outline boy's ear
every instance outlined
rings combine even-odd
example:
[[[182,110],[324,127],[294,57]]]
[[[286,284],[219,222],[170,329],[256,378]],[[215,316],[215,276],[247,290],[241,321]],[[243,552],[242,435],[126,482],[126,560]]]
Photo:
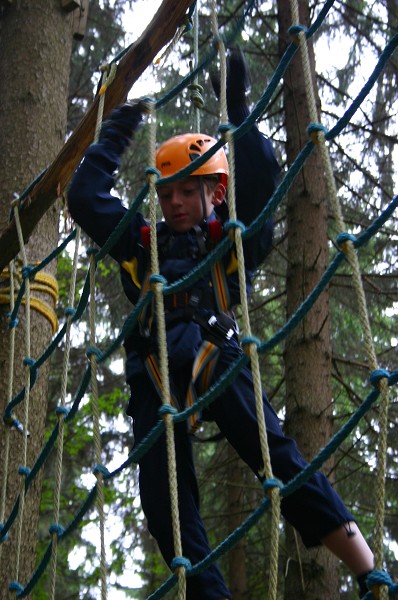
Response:
[[[220,181],[219,183],[217,183],[214,189],[213,194],[212,204],[216,207],[220,205],[223,202],[225,198],[226,188]]]

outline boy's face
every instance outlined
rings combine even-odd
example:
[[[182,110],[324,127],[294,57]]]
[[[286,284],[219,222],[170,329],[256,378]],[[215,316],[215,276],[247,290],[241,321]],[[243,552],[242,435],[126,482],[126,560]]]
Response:
[[[206,185],[203,185],[205,199],[206,215],[203,215],[203,210],[201,197],[199,177],[189,176],[183,180],[157,187],[157,190],[160,206],[166,222],[170,228],[179,233],[184,233],[188,231],[196,225],[200,224],[205,216],[209,216],[213,210],[213,206],[218,204],[216,186],[215,190],[210,191]]]

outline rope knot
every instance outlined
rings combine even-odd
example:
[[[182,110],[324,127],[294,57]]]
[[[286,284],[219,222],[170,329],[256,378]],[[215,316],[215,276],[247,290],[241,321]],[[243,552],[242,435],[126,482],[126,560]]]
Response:
[[[345,253],[347,253],[349,246],[350,241],[354,246],[357,239],[354,235],[347,232],[343,233],[339,234],[336,239],[339,248]]]
[[[29,367],[30,371],[31,383],[30,388],[32,388],[37,379],[38,371],[37,364],[35,360],[29,357],[25,357],[23,360],[23,364],[28,367]]]
[[[193,28],[193,22],[191,17],[187,16],[184,21],[183,23],[185,26],[184,31],[183,29],[182,35],[184,35],[190,32]]]
[[[89,346],[86,351],[86,356],[89,358],[94,355],[96,356],[97,360],[100,360],[102,357],[102,353],[99,348],[98,348],[94,346]]]
[[[11,413],[7,411],[3,418],[4,424],[11,428],[13,427],[18,431],[23,434],[24,430],[22,423]]]
[[[386,378],[389,379],[390,374],[387,370],[381,369],[376,369],[371,373],[369,378],[372,385],[376,388],[380,390],[381,381]]]
[[[20,466],[18,469],[18,474],[22,476],[28,477],[31,471],[31,470],[29,467],[25,466]]]
[[[250,356],[250,347],[255,344],[256,348],[260,348],[261,342],[258,337],[252,336],[244,336],[241,341],[241,345],[243,349],[247,356]]]
[[[192,567],[191,563],[189,559],[182,556],[177,556],[175,557],[174,557],[171,563],[171,567],[172,571],[174,571],[182,567],[188,572],[190,571]]]
[[[152,176],[156,176],[156,181],[161,177],[161,173],[157,168],[153,166],[150,166],[145,169],[146,179],[149,184],[151,177]]]
[[[305,26],[298,24],[291,26],[288,31],[291,36],[293,44],[297,46],[298,46],[300,42],[299,37],[301,33],[305,33],[306,34],[308,30]]]
[[[35,360],[29,357],[25,357],[23,360],[23,364],[26,366],[32,367],[35,363]]]
[[[383,571],[378,570],[374,570],[368,575],[366,579],[366,583],[369,589],[372,593],[375,598],[380,598],[380,586],[384,585],[388,587],[389,591],[393,591],[393,588],[397,589],[398,586],[393,584],[392,580],[389,574]]]
[[[238,220],[232,220],[227,222],[224,226],[224,230],[227,232],[229,237],[234,241],[235,237],[235,232],[238,228],[242,233],[245,231],[246,227],[244,223],[242,221]]]
[[[87,250],[87,256],[89,256],[94,255],[94,256],[98,253],[98,249],[92,246],[90,246]]]
[[[22,278],[25,279],[30,278],[34,269],[35,268],[29,265],[25,265],[27,266],[22,267],[21,272]]]
[[[101,474],[104,476],[102,477],[108,478],[110,474],[109,470],[103,465],[99,463],[93,468],[93,474],[96,475]]]
[[[24,590],[24,588],[19,582],[15,581],[12,581],[9,585],[9,591],[13,592],[17,592],[17,595],[21,595]]]
[[[55,535],[57,538],[61,538],[65,531],[65,529],[61,526],[58,524],[54,523],[50,525],[49,530],[48,530],[51,535]]]
[[[225,141],[229,141],[231,138],[236,128],[233,124],[229,123],[223,123],[219,125],[218,130]]]
[[[167,281],[162,275],[158,274],[152,274],[149,279],[150,284],[152,289],[154,289],[156,285],[156,284],[160,284],[163,286],[167,284]]]
[[[320,140],[319,135],[317,134],[322,133],[326,136],[327,131],[326,127],[319,123],[312,123],[307,127],[307,131],[312,140],[314,144],[319,144]]]
[[[270,478],[270,479],[263,480],[262,485],[266,494],[267,494],[270,499],[272,499],[271,493],[273,489],[278,488],[279,490],[282,489],[283,485],[284,485],[282,481],[276,478]]]
[[[159,409],[158,414],[162,417],[166,416],[167,415],[173,415],[178,414],[178,413],[177,409],[170,404],[163,404]]]
[[[73,317],[76,313],[76,309],[72,307],[67,307],[64,312],[64,315],[67,317]]]
[[[19,320],[20,319],[16,318],[11,320],[10,319],[9,326],[10,329],[15,328],[17,327],[19,323]]]
[[[69,413],[69,409],[66,407],[62,405],[59,405],[56,409],[56,414],[59,418],[61,416],[66,417]]]

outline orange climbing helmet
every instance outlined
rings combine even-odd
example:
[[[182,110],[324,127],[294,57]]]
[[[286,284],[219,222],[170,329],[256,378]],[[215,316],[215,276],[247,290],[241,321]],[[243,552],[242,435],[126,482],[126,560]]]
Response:
[[[156,167],[160,172],[162,177],[167,177],[173,175],[180,170],[188,165],[198,157],[202,156],[208,150],[217,143],[217,140],[210,136],[200,133],[187,133],[173,137],[161,144],[156,153]],[[228,174],[228,162],[223,148],[219,148],[207,161],[190,175],[202,175],[221,174],[224,185],[227,186]]]

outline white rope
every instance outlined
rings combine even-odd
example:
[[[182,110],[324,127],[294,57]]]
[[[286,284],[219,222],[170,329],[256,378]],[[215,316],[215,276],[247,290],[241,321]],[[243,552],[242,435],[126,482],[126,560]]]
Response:
[[[198,64],[199,50],[199,0],[197,1],[194,13],[194,68],[196,68]],[[201,119],[200,108],[194,103],[194,132],[201,132]],[[198,87],[198,75],[196,75],[193,81],[194,87]]]
[[[178,500],[178,493],[176,455],[174,437],[174,423],[172,415],[169,411],[164,416],[168,462],[168,469],[174,549],[175,557],[182,557],[182,547]],[[161,377],[162,399],[163,406],[170,406],[170,389],[166,331],[163,296],[163,283],[155,282],[152,286],[155,298],[155,309],[158,339],[159,364]],[[156,206],[157,202],[156,185],[157,176],[153,173],[148,175],[149,183],[150,209],[150,236],[151,270],[152,275],[159,275],[159,262],[157,242],[157,230],[156,225],[157,221]],[[156,116],[153,103],[150,105],[149,166],[154,168],[156,164]],[[186,600],[186,571],[184,566],[178,566],[177,570],[178,584],[178,600]]]

